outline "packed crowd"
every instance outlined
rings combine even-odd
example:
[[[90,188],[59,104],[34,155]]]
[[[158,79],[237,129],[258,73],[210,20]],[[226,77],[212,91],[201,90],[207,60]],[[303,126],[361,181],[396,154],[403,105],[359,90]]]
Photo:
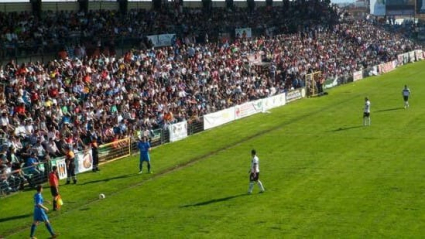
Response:
[[[319,12],[325,14],[311,19],[296,27],[297,31],[293,32],[288,28],[272,28],[273,32],[256,37],[237,36],[233,41],[205,41],[202,45],[186,39],[188,35],[180,35],[172,46],[154,49],[147,47],[132,50],[120,57],[112,53],[89,56],[85,55],[84,46],[79,46],[79,52],[62,52],[59,59],[45,63],[31,62],[17,65],[13,60],[0,67],[0,80],[4,85],[4,92],[0,99],[0,124],[3,143],[0,164],[0,188],[7,192],[21,187],[25,181],[29,181],[28,175],[43,174],[36,165],[40,162],[62,155],[67,147],[77,150],[83,150],[95,139],[101,144],[140,134],[148,135],[152,129],[166,128],[173,123],[183,121],[196,121],[206,114],[303,86],[304,76],[312,71],[322,71],[323,77],[330,78],[396,59],[397,54],[419,48],[413,42],[399,35],[388,32],[380,25],[366,20],[350,21],[340,20],[340,13],[321,4],[306,7],[300,12],[295,12],[291,19],[297,16],[303,17]],[[239,10],[234,12],[225,12],[226,18],[213,20],[216,26],[225,25],[245,14],[247,18],[234,22],[242,27],[244,21],[270,26],[268,21],[280,21],[273,17],[274,9],[266,15]],[[102,24],[98,21],[88,20],[89,28],[105,31],[109,34],[121,34],[123,30],[104,30],[110,28],[124,29],[128,22],[110,21],[106,18],[107,24]],[[69,14],[62,23],[68,27],[75,25],[76,17],[81,15]],[[166,18],[146,25],[172,25],[174,18]],[[49,34],[41,34],[43,38],[52,35],[60,36],[59,31],[45,29]],[[154,19],[157,13],[153,12],[145,15],[145,20]],[[139,34],[147,29],[130,27]],[[208,21],[199,13],[199,22]],[[29,167],[29,172],[20,171],[20,167]],[[197,30],[188,26],[186,34]],[[88,35],[98,33],[92,30]],[[53,24],[58,30],[63,28]],[[36,37],[30,34],[29,39]]]
[[[261,35],[268,29],[273,28],[277,32],[287,31],[296,32],[300,20],[307,25],[314,21],[325,20],[326,23],[331,22],[325,19],[330,18],[327,7],[321,4],[309,7],[294,2],[283,9],[279,7],[269,8],[257,8],[254,12],[244,8],[235,8],[231,11],[219,7],[207,12],[200,9],[185,9],[165,8],[161,11],[153,11],[141,9],[131,10],[125,16],[116,11],[100,10],[86,13],[65,11],[53,12],[43,12],[41,19],[34,16],[29,12],[13,13],[0,12],[0,47],[0,55],[15,56],[16,52],[24,54],[34,54],[61,49],[66,46],[72,48],[86,46],[90,52],[94,47],[111,48],[112,54],[115,50],[115,45],[120,44],[125,41],[130,44],[138,45],[141,39],[146,36],[165,33],[176,33],[187,43],[204,43],[207,39],[216,41],[220,33],[227,32],[233,32],[236,27],[249,27],[257,29]]]

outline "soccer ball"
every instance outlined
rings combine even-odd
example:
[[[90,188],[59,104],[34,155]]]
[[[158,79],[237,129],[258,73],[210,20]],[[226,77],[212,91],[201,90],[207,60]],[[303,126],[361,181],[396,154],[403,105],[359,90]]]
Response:
[[[99,199],[104,199],[105,197],[106,196],[102,193],[100,194],[99,195]]]

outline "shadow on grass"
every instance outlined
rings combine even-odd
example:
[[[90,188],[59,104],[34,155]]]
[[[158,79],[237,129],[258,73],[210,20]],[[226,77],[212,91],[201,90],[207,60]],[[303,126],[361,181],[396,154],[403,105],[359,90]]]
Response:
[[[209,204],[221,202],[233,199],[239,197],[243,196],[247,196],[249,194],[241,194],[237,195],[231,196],[220,198],[214,199],[206,201],[193,204],[190,204],[182,206],[180,207],[192,207],[208,205]]]
[[[401,110],[405,108],[403,107],[399,107],[395,108],[392,108],[379,110],[375,111],[376,113],[383,112],[392,111]]]
[[[338,129],[332,130],[329,132],[335,132],[348,130],[358,128],[365,127],[362,125],[356,125],[358,126],[343,127],[338,128]]]
[[[16,220],[19,219],[26,218],[32,215],[33,214],[24,214],[22,215],[15,216],[4,218],[0,218],[0,223],[8,221]]]
[[[88,181],[81,183],[77,183],[77,185],[83,185],[96,183],[103,182],[107,182],[112,180],[123,179],[136,176],[139,174],[133,174],[131,175],[124,175],[108,178],[101,179],[97,180]]]

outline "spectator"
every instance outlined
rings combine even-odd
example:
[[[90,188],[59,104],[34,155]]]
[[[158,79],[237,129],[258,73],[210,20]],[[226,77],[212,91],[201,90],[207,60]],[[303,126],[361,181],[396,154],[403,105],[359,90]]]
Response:
[[[24,175],[31,186],[32,187],[41,182],[43,178],[42,179],[42,174],[38,168],[38,166],[40,162],[37,160],[36,155],[34,152],[32,152],[24,165]]]
[[[47,152],[46,151],[41,143],[41,139],[39,138],[38,138],[35,145],[32,148],[32,150],[35,154],[37,156],[38,160],[43,161],[46,159]]]
[[[8,194],[12,192],[13,191],[9,184],[8,179],[9,176],[7,172],[8,171],[8,167],[0,160],[0,193],[4,193]]]
[[[10,177],[10,181],[12,181],[11,186],[13,188],[16,190],[20,189],[22,190],[26,181],[26,180],[21,169],[21,165],[24,163],[17,157],[16,153],[16,149],[12,146],[11,146],[8,153],[8,161],[10,162],[11,166],[11,171],[12,173]]]
[[[62,155],[56,144],[53,139],[54,138],[50,138],[46,144],[45,143],[46,151],[50,156],[52,158],[58,157]]]

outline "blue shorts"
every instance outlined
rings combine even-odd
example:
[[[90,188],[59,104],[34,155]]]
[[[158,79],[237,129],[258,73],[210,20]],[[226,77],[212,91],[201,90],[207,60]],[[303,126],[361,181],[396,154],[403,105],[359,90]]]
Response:
[[[44,222],[48,220],[48,217],[44,210],[39,208],[35,208],[34,211],[34,221],[42,221]]]
[[[145,161],[150,162],[150,156],[148,155],[142,155],[141,153],[140,158],[140,162],[141,162]]]

